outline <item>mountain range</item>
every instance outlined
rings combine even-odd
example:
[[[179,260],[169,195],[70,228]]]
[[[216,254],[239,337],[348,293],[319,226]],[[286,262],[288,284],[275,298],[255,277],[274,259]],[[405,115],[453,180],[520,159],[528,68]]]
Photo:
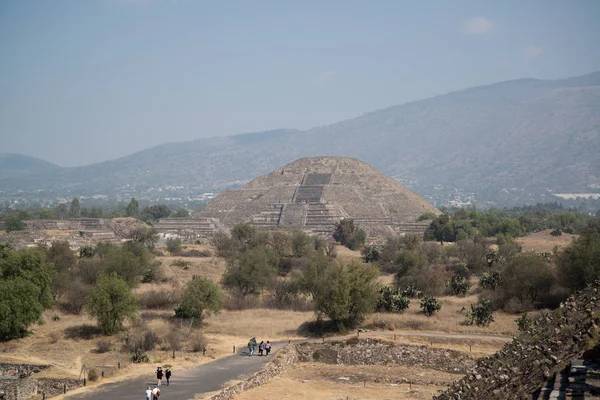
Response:
[[[264,174],[301,157],[323,155],[352,156],[373,165],[385,174],[407,183],[418,192],[426,188],[441,187],[476,193],[505,190],[525,190],[531,192],[563,192],[596,191],[600,188],[600,71],[588,75],[560,80],[521,79],[472,88],[371,112],[352,119],[303,131],[287,129],[164,144],[118,159],[80,167],[64,168],[30,157],[19,155],[0,155],[0,190],[27,190],[46,189],[101,193],[127,187],[140,191],[163,186],[184,186],[215,190],[237,185]]]

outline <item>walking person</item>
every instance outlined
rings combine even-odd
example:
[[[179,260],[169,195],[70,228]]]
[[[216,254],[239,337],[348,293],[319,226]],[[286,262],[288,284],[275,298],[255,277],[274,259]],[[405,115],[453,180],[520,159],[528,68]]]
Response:
[[[160,392],[160,388],[159,390],[158,386],[154,386],[156,387],[152,390],[153,398],[153,400],[159,400]]]
[[[170,383],[171,371],[168,367],[165,372],[165,377],[167,382],[167,386],[169,386]]]
[[[249,341],[248,345],[249,351],[249,356],[252,356],[254,353],[254,347],[256,343],[256,342],[255,338],[253,338]]]
[[[153,394],[152,390],[150,386],[148,386],[146,392],[146,400],[152,400]]]
[[[268,340],[265,345],[266,355],[267,357],[270,354],[271,346],[270,342]]]
[[[265,347],[264,341],[261,341],[258,347],[259,355],[259,356],[263,356],[263,354]]]
[[[162,368],[160,367],[158,367],[156,372],[157,382],[157,386],[160,386],[162,382],[163,374]]]

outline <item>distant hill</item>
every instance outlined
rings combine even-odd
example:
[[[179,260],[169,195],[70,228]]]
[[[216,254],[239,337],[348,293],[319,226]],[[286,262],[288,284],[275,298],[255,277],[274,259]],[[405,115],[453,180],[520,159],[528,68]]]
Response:
[[[600,184],[600,72],[579,77],[554,81],[525,79],[482,86],[376,111],[345,121],[304,131],[283,130],[165,144],[116,160],[75,168],[50,169],[43,173],[12,179],[5,175],[0,181],[0,188],[22,188],[67,187],[72,190],[116,190],[128,184],[139,190],[167,185],[201,186],[205,188],[216,189],[242,183],[302,157],[320,155],[350,156],[371,164],[386,174],[411,183],[411,187],[419,193],[435,185],[480,193],[492,190],[567,191],[586,191]]]
[[[28,156],[19,154],[0,154],[0,179],[20,177],[20,176],[31,175],[49,172],[50,171],[54,172],[59,170],[61,168],[56,165],[38,158]]]

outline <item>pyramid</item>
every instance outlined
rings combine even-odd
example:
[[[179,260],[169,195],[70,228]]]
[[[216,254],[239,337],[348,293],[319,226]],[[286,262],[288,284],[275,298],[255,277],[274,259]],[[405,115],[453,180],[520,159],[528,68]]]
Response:
[[[373,167],[359,160],[345,157],[322,156],[301,158],[266,175],[254,179],[238,190],[231,190],[220,193],[196,218],[214,218],[229,229],[238,223],[247,222],[259,227],[272,228],[293,228],[328,235],[332,233],[336,223],[345,218],[351,218],[372,237],[409,232],[422,233],[429,224],[425,222],[417,222],[418,217],[425,212],[441,213],[434,206],[393,179],[386,176]]]

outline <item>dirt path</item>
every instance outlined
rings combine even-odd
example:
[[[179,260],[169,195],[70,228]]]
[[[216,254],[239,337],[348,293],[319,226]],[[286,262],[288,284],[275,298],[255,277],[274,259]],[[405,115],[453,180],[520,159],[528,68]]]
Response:
[[[242,348],[237,354],[210,362],[188,370],[174,371],[170,386],[161,385],[161,399],[190,399],[196,395],[220,390],[228,381],[239,380],[261,369],[271,357],[247,357],[247,348]],[[148,365],[149,372],[147,376],[133,378],[128,380],[101,385],[85,393],[66,395],[63,399],[78,400],[101,400],[108,399],[137,400],[143,397],[145,388],[156,383],[153,372],[154,366]],[[512,337],[500,335],[458,334],[435,332],[403,331],[371,331],[358,334],[362,337],[403,336],[448,339],[465,339],[511,341]],[[287,342],[273,343],[273,355],[287,344]],[[356,334],[328,338],[324,341],[342,340],[356,336]],[[319,338],[293,341],[294,343],[307,342],[320,342]]]

